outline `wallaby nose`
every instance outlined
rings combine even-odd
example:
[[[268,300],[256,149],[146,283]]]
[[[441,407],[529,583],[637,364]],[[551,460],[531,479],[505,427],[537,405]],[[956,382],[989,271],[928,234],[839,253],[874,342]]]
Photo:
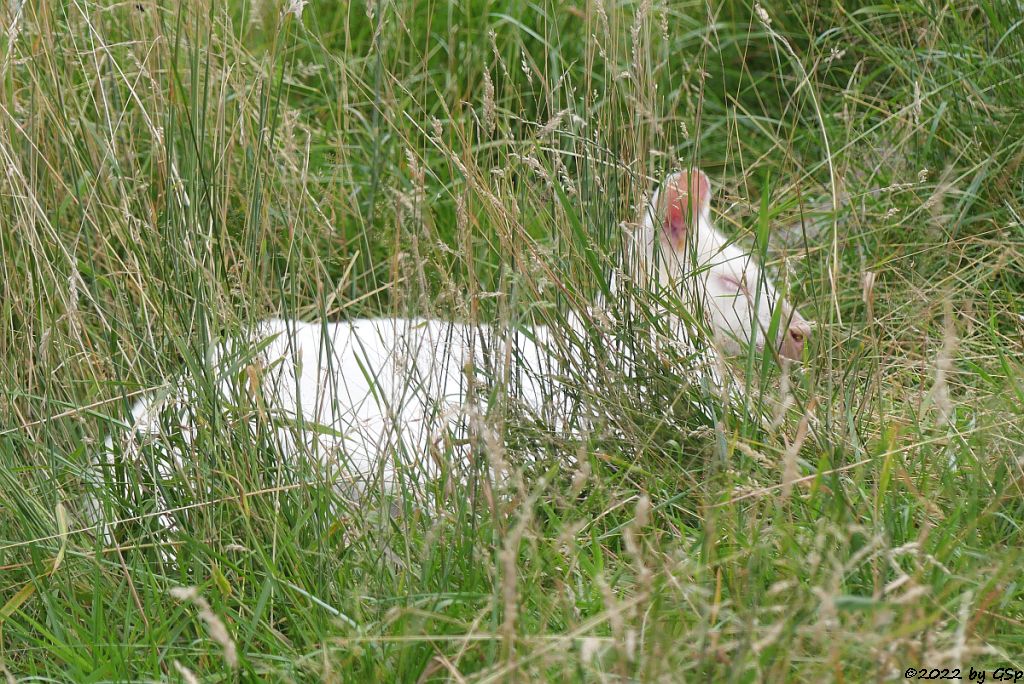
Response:
[[[786,332],[779,349],[780,354],[785,358],[798,361],[802,360],[803,352],[807,340],[810,336],[810,327],[806,322],[801,320],[792,322]]]

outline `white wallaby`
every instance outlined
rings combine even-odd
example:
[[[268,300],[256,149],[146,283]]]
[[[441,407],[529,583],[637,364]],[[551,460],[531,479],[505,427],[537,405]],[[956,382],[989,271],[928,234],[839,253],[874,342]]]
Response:
[[[217,381],[228,406],[238,397],[237,385],[258,391],[251,413],[270,420],[282,455],[302,454],[333,466],[344,480],[393,482],[399,470],[431,478],[440,473],[439,453],[469,458],[465,443],[468,425],[486,410],[482,394],[471,389],[488,383],[475,380],[472,369],[503,368],[515,376],[516,400],[538,414],[558,417],[566,401],[555,378],[560,358],[552,353],[553,334],[546,326],[528,326],[505,335],[487,326],[423,319],[379,318],[334,323],[271,319],[256,325],[247,337],[260,349],[246,367],[250,371]],[[774,315],[780,317],[772,347],[785,358],[800,360],[812,328],[779,294],[749,254],[732,244],[712,226],[709,216],[710,183],[703,171],[695,170],[671,175],[647,206],[636,242],[642,269],[668,287],[690,277],[690,296],[697,298],[714,334],[717,348],[728,354],[738,350],[742,341],[763,349]],[[132,410],[132,427],[120,449],[109,438],[106,444],[108,464],[118,452],[130,458],[144,440],[157,440],[169,414],[181,419],[181,444],[192,444],[196,428],[189,405],[195,397],[171,396],[161,400],[151,395],[138,402]],[[224,342],[213,348],[211,367],[216,369],[239,348],[239,343]],[[686,341],[685,325],[671,327]]]

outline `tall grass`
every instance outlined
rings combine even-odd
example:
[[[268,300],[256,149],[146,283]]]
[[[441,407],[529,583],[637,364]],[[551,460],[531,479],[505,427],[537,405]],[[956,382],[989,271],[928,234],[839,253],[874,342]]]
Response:
[[[27,2],[4,5],[0,55],[0,568],[0,662],[13,677],[90,681],[138,679],[408,681],[901,679],[906,668],[1024,668],[1024,595],[1021,584],[1024,279],[1024,129],[1019,102],[1024,70],[1024,30],[1011,3],[762,4],[675,2],[310,2]],[[551,323],[589,430],[569,439],[500,400],[488,414],[516,477],[496,494],[487,475],[429,484],[431,506],[385,495],[347,502],[315,464],[282,462],[266,435],[252,435],[220,405],[205,356],[210,344],[270,315],[337,320],[362,315],[425,315],[510,326]],[[746,409],[702,418],[708,390],[687,383],[670,346],[646,344],[658,304],[637,293],[608,303],[619,323],[588,317],[587,340],[574,340],[564,321],[605,295],[656,180],[694,163],[711,173],[717,225],[755,250],[818,329],[807,366],[784,374],[754,354],[730,362],[747,380]],[[110,540],[87,529],[79,506],[99,443],[121,430],[134,398],[181,382],[197,390],[197,435],[188,462],[163,483],[125,464],[132,492],[109,491],[106,504],[127,519]],[[155,524],[160,500],[177,509],[170,536]],[[635,369],[615,364],[629,345]],[[769,426],[749,417],[778,414]]]

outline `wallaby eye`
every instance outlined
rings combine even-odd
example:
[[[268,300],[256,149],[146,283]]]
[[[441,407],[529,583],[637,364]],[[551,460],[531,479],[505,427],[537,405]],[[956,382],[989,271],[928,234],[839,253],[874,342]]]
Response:
[[[734,291],[737,295],[742,294],[746,295],[748,292],[747,288],[744,282],[730,275],[719,276],[719,281],[725,289]]]

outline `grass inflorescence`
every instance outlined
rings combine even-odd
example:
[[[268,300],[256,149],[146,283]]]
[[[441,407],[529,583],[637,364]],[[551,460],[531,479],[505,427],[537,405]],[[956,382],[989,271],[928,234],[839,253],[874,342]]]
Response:
[[[900,680],[907,668],[1024,667],[1023,504],[1024,168],[1024,31],[1013,3],[745,3],[474,0],[468,2],[134,1],[5,2],[0,52],[0,663],[9,675],[79,681],[142,680],[510,681],[561,680]],[[247,429],[259,404],[224,405],[208,362],[209,346],[268,316],[336,320],[368,315],[431,316],[518,330],[535,323],[551,325],[559,397],[571,401],[573,430],[553,431],[515,402],[514,378],[500,377],[474,435],[472,472],[353,497],[316,463],[282,461],[266,431]],[[623,255],[658,180],[694,165],[711,174],[716,225],[752,250],[817,327],[806,365],[782,369],[756,353],[729,360],[747,390],[724,411],[714,389],[686,379],[687,350],[674,347],[659,313],[680,299],[640,286]],[[130,404],[146,393],[193,392],[195,440],[167,434],[189,457],[161,478],[153,446],[118,466],[128,489],[108,488],[101,504],[124,520],[108,536],[90,527],[81,507],[101,442],[123,435]],[[247,360],[233,366],[244,388]]]

